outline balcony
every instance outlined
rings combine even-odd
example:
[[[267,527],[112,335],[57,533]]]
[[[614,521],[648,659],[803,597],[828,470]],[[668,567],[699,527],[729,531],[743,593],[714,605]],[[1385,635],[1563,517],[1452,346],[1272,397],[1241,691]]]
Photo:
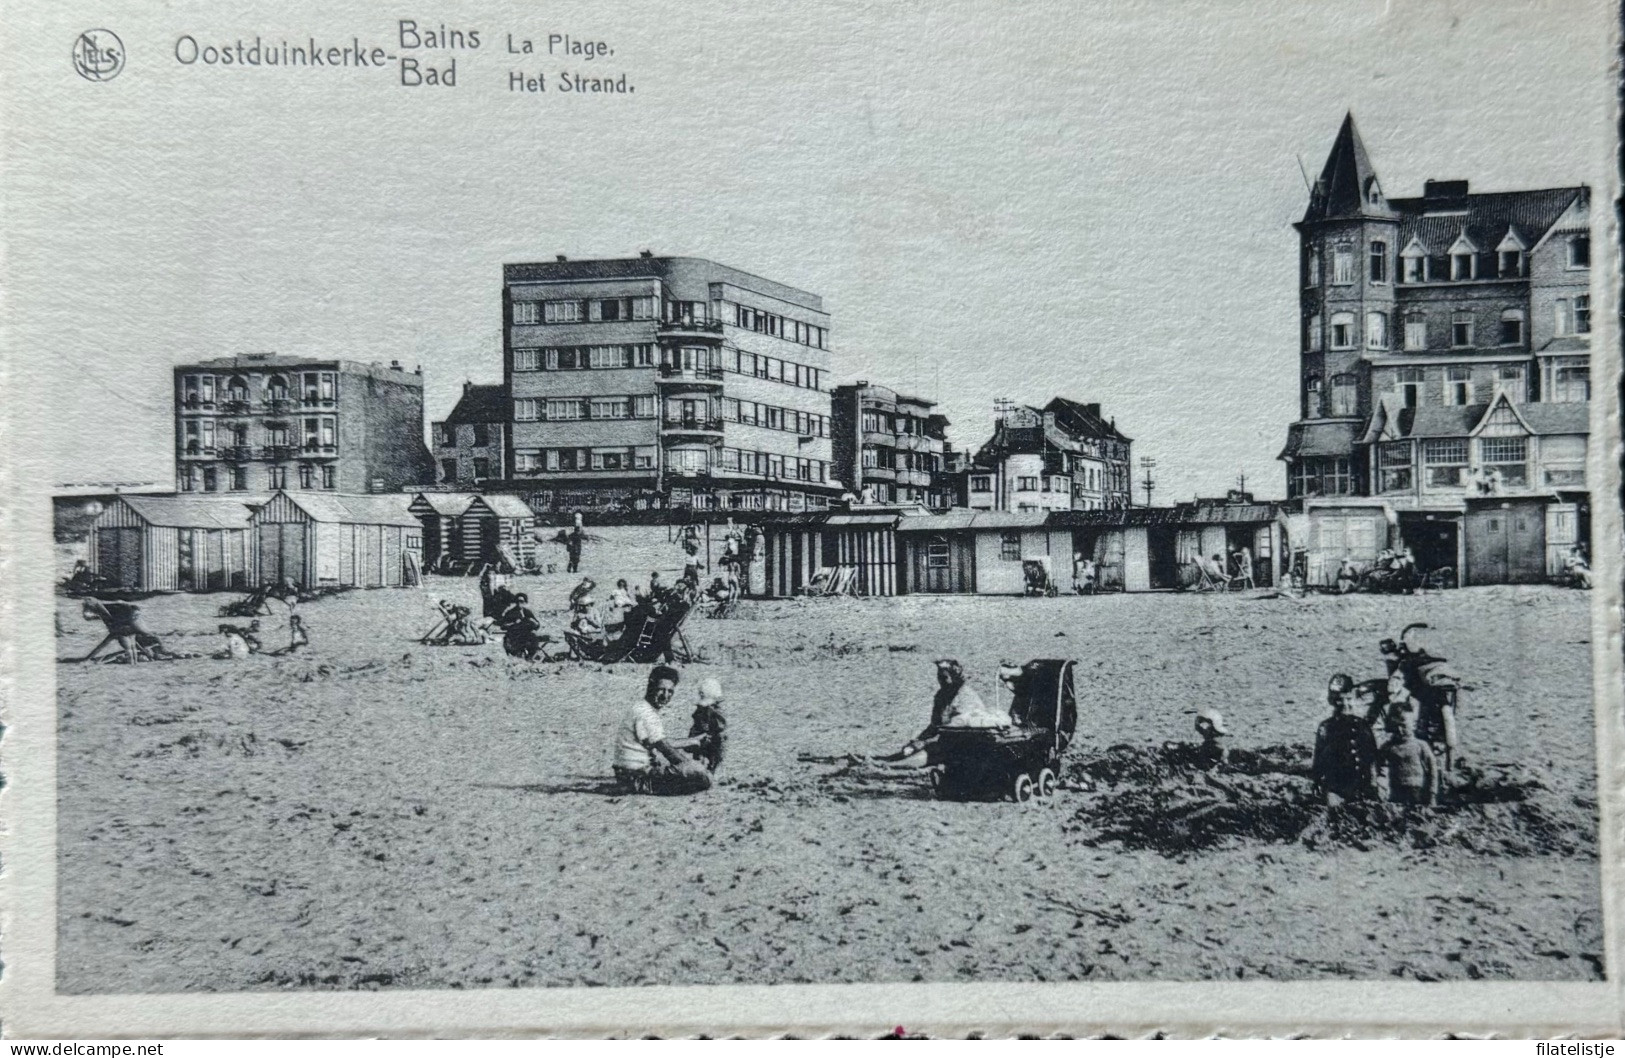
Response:
[[[695,335],[720,337],[723,332],[723,323],[719,320],[678,319],[680,320],[662,320],[657,325],[657,333],[664,335]]]
[[[279,397],[268,397],[262,403],[263,409],[266,413],[274,415],[283,415],[290,414],[296,410],[297,402],[285,396]]]
[[[283,443],[268,445],[262,450],[265,459],[274,462],[285,462],[293,459],[297,456],[299,449],[295,446]]]
[[[336,458],[338,453],[336,444],[323,444],[307,442],[301,446],[298,454],[300,458],[308,459],[313,458]]]
[[[251,414],[252,407],[248,399],[229,399],[221,403],[220,410],[222,414],[232,416],[239,416]]]
[[[661,420],[661,432],[666,435],[703,435],[709,438],[720,437],[724,428],[723,421],[719,418],[690,417],[671,417]]]
[[[214,401],[202,399],[195,395],[191,395],[183,398],[180,406],[186,411],[193,411],[212,412],[218,407]]]
[[[722,383],[723,373],[721,367],[707,366],[700,367],[664,364],[659,367],[659,380],[662,384],[673,385],[693,385],[716,386]]]
[[[864,480],[884,481],[889,482],[897,481],[900,476],[899,472],[892,468],[886,467],[863,467],[860,474]]]
[[[221,458],[231,461],[242,462],[254,459],[255,450],[252,446],[244,444],[224,446],[220,450]]]
[[[930,487],[933,478],[929,472],[917,470],[898,470],[896,474],[896,484],[923,487]]]

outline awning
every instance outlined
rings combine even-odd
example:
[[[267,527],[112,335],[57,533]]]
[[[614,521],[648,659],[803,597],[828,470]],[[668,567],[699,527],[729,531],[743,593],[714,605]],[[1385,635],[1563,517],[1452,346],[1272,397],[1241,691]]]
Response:
[[[1287,460],[1310,457],[1349,457],[1353,451],[1358,424],[1351,421],[1336,421],[1296,423],[1289,427],[1289,434],[1286,446],[1277,458]]]

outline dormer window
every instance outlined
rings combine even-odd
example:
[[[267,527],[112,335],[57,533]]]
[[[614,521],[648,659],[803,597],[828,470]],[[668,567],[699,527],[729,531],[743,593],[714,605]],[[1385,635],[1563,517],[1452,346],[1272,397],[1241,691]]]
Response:
[[[1373,176],[1367,179],[1365,189],[1367,203],[1373,205],[1380,205],[1382,194],[1376,178]]]
[[[1427,281],[1427,250],[1417,241],[1413,239],[1401,253],[1401,278],[1404,283],[1422,283]]]
[[[1503,278],[1514,278],[1523,276],[1526,246],[1515,228],[1509,228],[1505,236],[1497,247],[1497,275]]]
[[[1451,280],[1457,282],[1470,280],[1478,278],[1477,265],[1478,248],[1471,242],[1464,232],[1449,249],[1451,268]]]

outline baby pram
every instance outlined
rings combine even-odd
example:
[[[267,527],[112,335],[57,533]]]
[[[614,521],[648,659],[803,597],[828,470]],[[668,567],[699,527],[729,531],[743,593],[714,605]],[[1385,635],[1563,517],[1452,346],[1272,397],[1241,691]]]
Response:
[[[959,800],[1009,797],[1022,804],[1035,797],[1048,798],[1056,790],[1058,762],[1074,735],[1077,716],[1073,677],[1075,661],[1059,659],[1035,659],[1021,666],[1019,673],[1007,680],[1013,692],[1010,726],[997,728],[943,728],[937,734],[931,778],[936,797]]]

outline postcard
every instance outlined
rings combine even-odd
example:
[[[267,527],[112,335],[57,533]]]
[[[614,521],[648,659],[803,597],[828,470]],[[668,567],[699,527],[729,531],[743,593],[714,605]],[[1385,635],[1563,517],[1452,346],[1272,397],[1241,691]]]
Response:
[[[807,2],[361,4],[106,0],[94,6],[23,3],[4,32],[3,452],[0,795],[5,1033],[14,1038],[246,1036],[1013,1035],[1607,1036],[1621,1032],[1622,788],[1618,9],[1599,0],[1476,3]]]

